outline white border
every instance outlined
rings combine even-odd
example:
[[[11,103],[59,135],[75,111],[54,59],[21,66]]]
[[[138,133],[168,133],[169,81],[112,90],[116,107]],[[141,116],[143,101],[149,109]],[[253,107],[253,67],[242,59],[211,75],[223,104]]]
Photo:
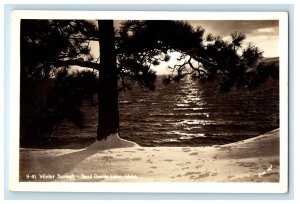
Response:
[[[137,20],[135,19],[144,20],[221,20],[219,19],[226,20],[272,20],[276,19],[280,20],[285,18],[285,12],[220,12],[200,12],[188,11],[190,12],[182,11],[167,11],[169,12],[161,11],[74,11],[40,10],[17,10],[13,12],[12,16],[17,19],[21,19],[25,17],[28,19],[46,19],[101,19],[126,20]]]
[[[12,12],[11,39],[11,46],[10,95],[10,119],[9,124],[10,140],[9,155],[10,153],[9,178],[9,186],[10,190],[18,191],[57,192],[127,192],[192,193],[200,192],[203,193],[283,193],[287,192],[288,167],[288,42],[288,28],[287,13],[281,12],[188,12],[134,11],[127,12],[113,11],[38,11],[21,10]],[[20,83],[19,79],[20,73],[19,66],[20,68],[20,20],[25,18],[28,19],[109,19],[119,20],[126,19],[143,19],[160,20],[164,19],[181,20],[261,20],[279,20],[280,24],[279,32],[280,50],[280,183],[210,183],[206,182],[200,183],[99,183],[84,183],[80,182],[76,183],[57,183],[53,182],[49,183],[42,183],[19,182],[19,101]]]

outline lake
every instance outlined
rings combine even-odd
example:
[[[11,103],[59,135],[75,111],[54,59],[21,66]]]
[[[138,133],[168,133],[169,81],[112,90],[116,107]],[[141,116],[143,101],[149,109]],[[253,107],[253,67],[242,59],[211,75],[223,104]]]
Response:
[[[120,137],[136,142],[142,146],[207,146],[224,144],[249,138],[269,131],[279,127],[279,84],[278,80],[272,80],[263,86],[252,91],[246,90],[235,90],[225,93],[220,93],[214,84],[197,82],[187,79],[176,84],[164,85],[162,82],[162,77],[158,77],[155,91],[146,91],[141,88],[137,87],[130,91],[119,93],[119,100],[120,122]],[[79,129],[67,121],[60,125],[56,136],[62,138],[76,138],[95,137],[97,128],[97,108],[86,105],[81,108],[85,112],[86,129]]]

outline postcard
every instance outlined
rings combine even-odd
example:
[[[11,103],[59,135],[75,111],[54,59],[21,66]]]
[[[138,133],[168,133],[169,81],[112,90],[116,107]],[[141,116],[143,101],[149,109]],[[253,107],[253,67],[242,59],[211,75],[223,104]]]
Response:
[[[288,14],[284,12],[200,12],[98,11],[50,11],[17,10],[12,13],[11,29],[10,106],[10,155],[9,181],[11,191],[64,192],[125,192],[212,193],[286,193],[288,189]]]

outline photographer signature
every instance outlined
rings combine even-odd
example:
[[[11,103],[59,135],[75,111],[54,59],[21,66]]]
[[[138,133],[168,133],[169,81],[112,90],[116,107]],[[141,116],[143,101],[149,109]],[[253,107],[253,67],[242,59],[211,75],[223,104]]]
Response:
[[[267,169],[267,170],[260,173],[258,173],[258,177],[260,178],[264,176],[266,174],[268,174],[266,173],[272,171],[273,165],[272,167],[272,163]]]

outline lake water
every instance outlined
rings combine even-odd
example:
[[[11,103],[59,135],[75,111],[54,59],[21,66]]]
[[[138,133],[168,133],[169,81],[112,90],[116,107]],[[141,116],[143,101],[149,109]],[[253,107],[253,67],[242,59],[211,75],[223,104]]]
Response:
[[[177,84],[164,85],[159,77],[155,91],[146,91],[137,87],[130,91],[119,93],[120,127],[120,137],[136,142],[142,146],[199,146],[216,145],[228,143],[252,137],[269,131],[279,127],[279,86],[278,81],[274,80],[260,88],[253,91],[243,90],[236,90],[226,93],[219,93],[214,84],[202,83],[201,84],[188,79]],[[97,126],[97,108],[84,105],[83,110],[85,113],[86,128],[81,130],[74,127],[71,123],[65,122],[58,128],[57,137],[95,137]]]

